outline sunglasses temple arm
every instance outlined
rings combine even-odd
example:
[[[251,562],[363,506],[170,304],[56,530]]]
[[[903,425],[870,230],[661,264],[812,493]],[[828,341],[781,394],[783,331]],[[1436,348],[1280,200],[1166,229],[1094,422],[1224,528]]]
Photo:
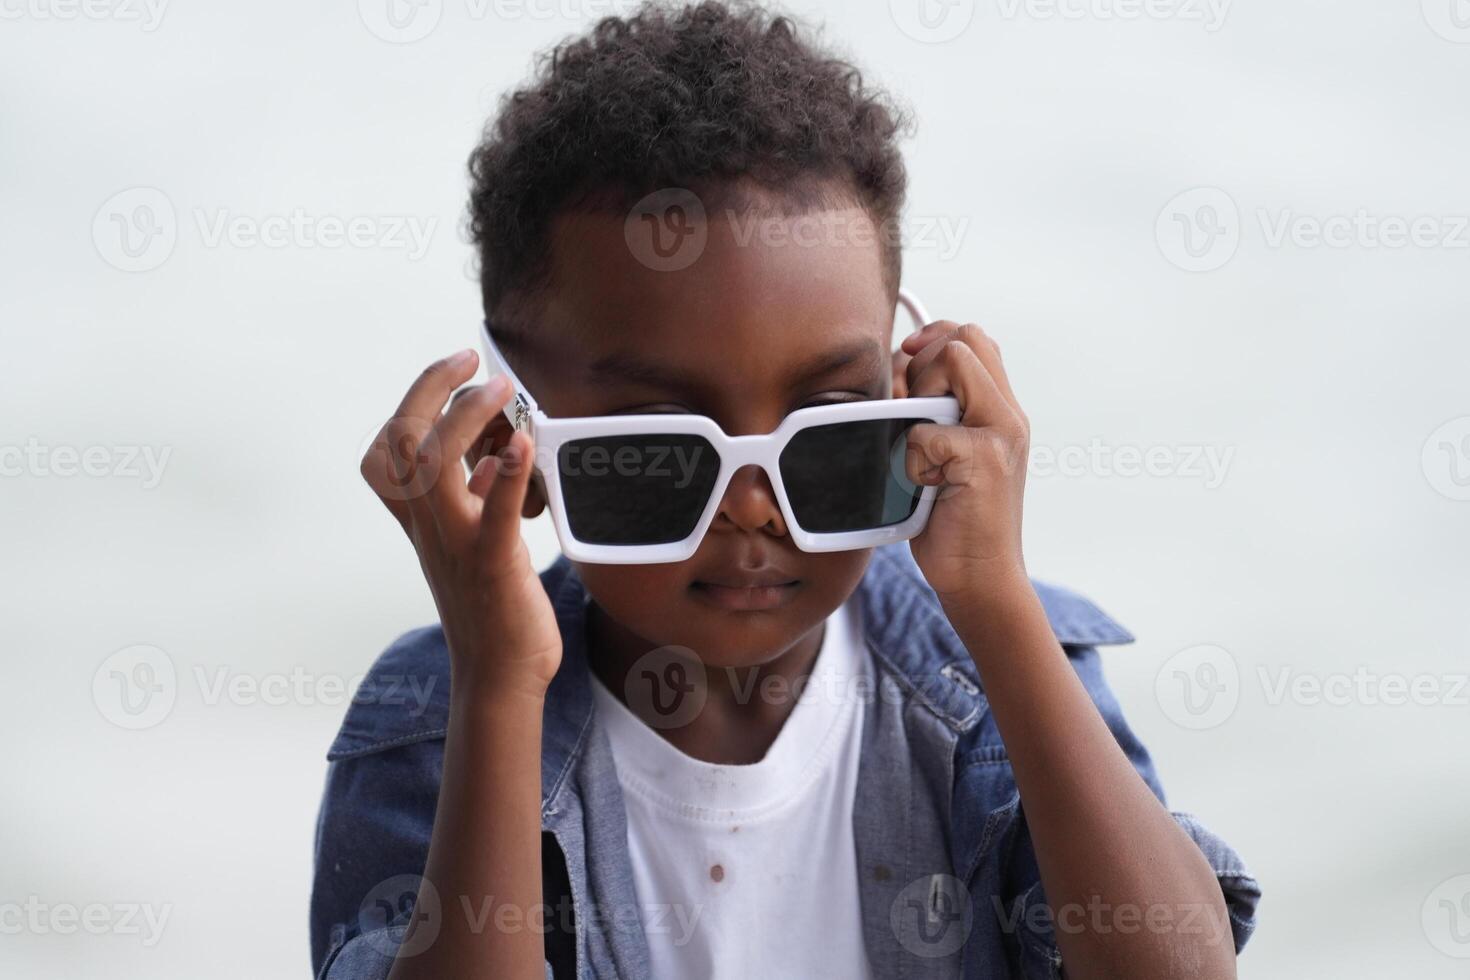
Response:
[[[898,302],[909,314],[914,323],[914,332],[918,331],[932,321],[927,310],[919,299],[910,291],[901,288],[898,292]]]
[[[480,336],[485,355],[484,361],[489,381],[498,375],[504,375],[511,385],[512,397],[503,409],[503,413],[515,429],[534,433],[532,425],[533,414],[539,411],[539,406],[509,365],[491,336],[489,324],[485,322],[481,324]]]

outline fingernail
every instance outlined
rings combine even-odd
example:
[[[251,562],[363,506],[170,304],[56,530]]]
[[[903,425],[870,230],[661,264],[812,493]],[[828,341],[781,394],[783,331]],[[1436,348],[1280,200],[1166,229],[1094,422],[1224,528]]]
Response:
[[[487,382],[486,387],[488,395],[492,397],[499,397],[504,393],[508,386],[508,381],[504,375],[497,374]]]
[[[450,363],[455,366],[460,366],[466,363],[475,356],[474,350],[470,348],[466,348],[452,355],[450,359]]]

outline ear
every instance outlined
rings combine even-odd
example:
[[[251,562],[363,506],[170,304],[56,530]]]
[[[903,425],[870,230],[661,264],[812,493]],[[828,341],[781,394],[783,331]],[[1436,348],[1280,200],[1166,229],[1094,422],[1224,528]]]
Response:
[[[912,357],[900,349],[892,352],[892,398],[908,398],[907,375],[907,369]]]
[[[465,462],[471,471],[485,457],[498,452],[508,444],[513,431],[511,424],[502,413],[497,413],[478,438],[472,442],[465,454]],[[540,515],[546,507],[546,496],[544,486],[539,474],[534,472],[528,484],[522,507],[522,517],[533,518]]]

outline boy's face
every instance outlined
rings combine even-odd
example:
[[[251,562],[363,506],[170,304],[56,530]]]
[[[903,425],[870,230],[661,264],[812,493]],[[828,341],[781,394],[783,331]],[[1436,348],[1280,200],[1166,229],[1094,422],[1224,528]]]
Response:
[[[538,325],[520,340],[524,381],[551,417],[667,412],[707,414],[729,435],[770,433],[792,411],[814,405],[889,397],[891,387],[890,344],[894,303],[883,280],[879,237],[863,208],[781,217],[775,207],[733,216],[711,209],[706,244],[698,259],[682,271],[655,271],[633,254],[620,215],[580,214],[560,218],[553,235],[550,284],[542,295]],[[649,565],[577,565],[585,587],[614,623],[650,646],[687,646],[710,667],[752,666],[772,661],[822,622],[857,587],[871,552],[805,553],[793,545],[765,471],[747,466],[736,473],[696,554],[684,562]]]

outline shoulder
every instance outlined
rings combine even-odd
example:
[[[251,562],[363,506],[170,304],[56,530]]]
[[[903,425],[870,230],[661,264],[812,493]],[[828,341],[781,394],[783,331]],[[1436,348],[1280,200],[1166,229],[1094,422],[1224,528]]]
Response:
[[[864,638],[884,673],[957,731],[974,728],[987,713],[987,702],[976,666],[911,555],[907,542],[878,548],[859,588]],[[1104,701],[1106,693],[1099,666],[1098,646],[1133,642],[1133,635],[1086,597],[1046,582],[1032,581],[1055,636],[1095,700]]]
[[[1134,636],[1090,599],[1071,589],[1033,578],[1031,582],[1059,642],[1064,647],[1073,648],[1126,644],[1134,641]],[[919,610],[922,614],[914,618],[952,636],[937,597],[914,561],[906,542],[877,549],[869,572],[871,589],[882,595],[880,603],[908,614],[910,610]],[[952,643],[939,643],[937,647],[950,647]]]
[[[450,677],[448,651],[442,628],[436,624],[412,630],[395,639],[377,658],[356,691],[327,757],[334,760],[365,754],[399,745],[443,737],[447,726]]]

